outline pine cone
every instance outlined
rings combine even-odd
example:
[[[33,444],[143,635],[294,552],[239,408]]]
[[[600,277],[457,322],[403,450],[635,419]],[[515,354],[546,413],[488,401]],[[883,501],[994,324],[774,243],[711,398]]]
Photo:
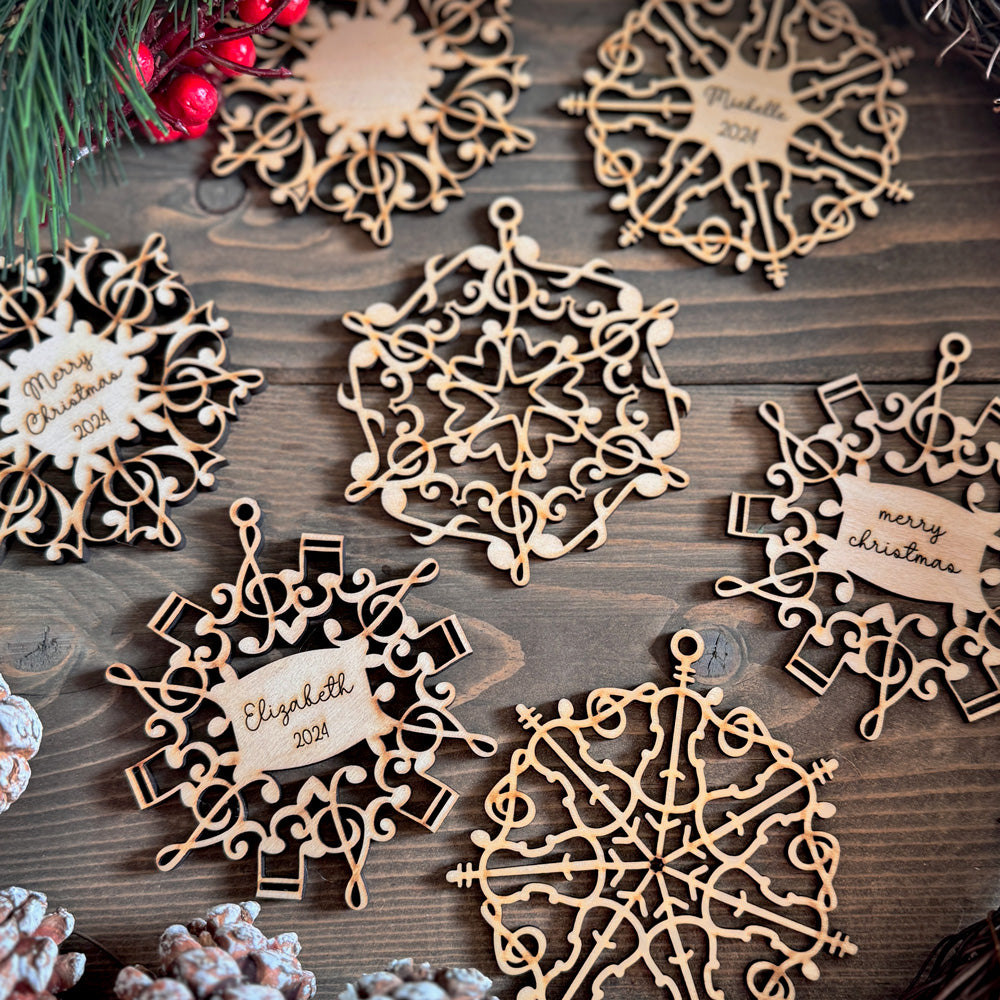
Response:
[[[349,984],[339,996],[339,1000],[360,1000],[364,998],[403,1000],[498,1000],[488,994],[493,982],[476,969],[442,967],[435,969],[428,963],[417,963],[408,958],[391,962],[386,970],[362,975],[354,984]]]
[[[13,696],[4,678],[0,674],[0,813],[4,812],[23,792],[30,777],[30,766],[27,761],[37,753],[42,733],[42,727],[38,715],[27,700],[18,696]]]
[[[316,993],[315,975],[302,969],[297,958],[300,948],[296,933],[287,933],[268,939],[253,923],[260,911],[259,904],[251,901],[240,904],[222,904],[211,909],[204,919],[197,919],[186,925],[170,925],[162,934],[159,942],[160,978],[141,967],[130,966],[123,969],[116,980],[115,991],[118,1000],[310,1000]]]
[[[16,887],[0,890],[0,1000],[53,1000],[55,994],[70,988],[78,981],[84,970],[85,956],[77,953],[59,954],[59,946],[73,930],[74,918],[65,908],[46,915],[47,900],[44,894]]]

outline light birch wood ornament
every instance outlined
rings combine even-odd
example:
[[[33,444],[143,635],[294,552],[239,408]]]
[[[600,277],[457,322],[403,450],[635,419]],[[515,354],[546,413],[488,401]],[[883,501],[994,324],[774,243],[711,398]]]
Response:
[[[164,238],[154,233],[134,257],[99,247],[95,239],[26,265],[19,257],[0,280],[0,558],[11,541],[44,550],[47,559],[86,558],[90,544],[146,540],[172,548],[182,544],[184,538],[171,516],[172,507],[215,485],[215,471],[226,462],[219,451],[240,404],[265,384],[259,369],[227,369],[227,321],[214,315],[212,302],[199,306],[168,264]]]
[[[800,437],[786,425],[784,413],[775,402],[762,404],[759,415],[777,436],[781,459],[767,470],[767,482],[787,487],[786,494],[740,493],[732,496],[728,533],[766,543],[767,575],[755,580],[727,575],[715,584],[719,596],[752,595],[774,603],[782,627],[799,630],[802,641],[784,668],[818,695],[825,694],[844,668],[869,680],[875,687],[875,703],[859,722],[865,739],[879,738],[889,709],[908,695],[931,700],[943,680],[968,722],[1000,712],[1000,567],[1000,512],[981,506],[1000,472],[997,436],[1000,398],[992,398],[973,421],[947,410],[943,391],[956,380],[972,348],[967,338],[954,332],[942,339],[935,382],[912,400],[900,392],[886,396],[881,414],[856,373],[823,385],[817,392],[828,422],[809,437]]]
[[[836,759],[801,766],[752,711],[741,706],[721,713],[722,689],[714,688],[702,696],[690,687],[704,646],[700,634],[686,629],[673,637],[674,683],[664,688],[651,682],[634,689],[600,688],[590,693],[580,714],[568,700],[560,701],[554,719],[521,704],[516,710],[529,742],[513,753],[509,772],[488,795],[485,810],[499,832],[474,831],[471,841],[483,852],[477,862],[453,869],[447,880],[483,892],[482,914],[493,930],[496,959],[505,973],[530,977],[518,1000],[600,999],[613,976],[634,989],[651,978],[667,997],[692,999],[745,995],[761,1000],[796,996],[792,975],[817,979],[821,954],[852,955],[857,947],[829,924],[836,902],[833,884],[841,853],[836,839],[818,826],[836,812],[832,804],[820,799],[820,789],[838,768]]]
[[[211,168],[221,177],[252,166],[278,204],[290,204],[301,213],[311,204],[359,223],[377,245],[386,246],[393,237],[393,216],[397,211],[444,210],[450,200],[464,195],[463,182],[501,155],[532,148],[534,134],[509,122],[522,89],[530,84],[524,57],[515,54],[509,9],[505,0],[472,0],[458,5],[450,0],[350,0],[311,6],[304,20],[286,30],[274,27],[258,43],[258,68],[289,67],[292,76],[281,79],[240,77],[229,83],[220,125],[222,141]]]
[[[212,590],[213,611],[172,593],[149,622],[150,629],[177,647],[159,680],[145,680],[129,666],[116,662],[106,671],[108,681],[134,689],[151,709],[145,731],[171,741],[128,770],[128,781],[141,809],[177,798],[190,809],[197,825],[185,841],[164,846],[156,858],[160,870],[173,870],[191,851],[218,844],[232,861],[242,859],[253,844],[257,849],[257,896],[279,898],[302,898],[306,859],[338,855],[350,871],[344,896],[353,909],[368,904],[362,872],[372,842],[391,840],[396,828],[392,813],[436,831],[458,796],[429,773],[439,746],[447,739],[462,740],[479,756],[495,752],[493,740],[467,732],[449,710],[456,689],[436,676],[472,651],[453,615],[422,627],[404,611],[403,600],[411,588],[435,579],[438,564],[426,559],[405,577],[379,582],[367,568],[345,574],[341,535],[302,535],[298,567],[264,573],[257,560],[262,543],[259,506],[248,497],[233,503],[229,514],[238,531],[244,560],[234,583],[221,583]]]
[[[338,399],[360,420],[367,448],[353,460],[346,498],[355,503],[377,493],[387,514],[418,529],[413,539],[427,545],[447,536],[486,543],[488,560],[520,586],[529,583],[531,558],[555,559],[582,545],[595,549],[606,541],[608,519],[629,496],[655,497],[688,484],[687,475],[667,462],[680,444],[680,422],[690,403],[687,394],[671,385],[659,353],[672,338],[677,302],[671,298],[646,307],[637,288],[612,276],[605,262],[594,259],[577,268],[543,262],[537,242],[519,232],[523,213],[519,202],[507,198],[495,201],[488,212],[498,245],[475,245],[449,259],[435,257],[426,264],[423,283],[400,308],[383,302],[344,317],[345,326],[362,338],[349,358],[349,384],[341,386]]]
[[[819,244],[843,238],[854,230],[857,210],[869,218],[877,214],[880,200],[909,201],[913,192],[893,176],[908,115],[896,100],[907,88],[893,74],[913,57],[910,49],[879,50],[874,34],[860,26],[848,6],[838,0],[723,0],[707,3],[684,0],[648,0],[627,14],[623,24],[597,51],[599,66],[584,75],[590,91],[564,98],[559,105],[568,114],[585,117],[598,181],[616,191],[610,206],[630,216],[620,231],[619,244],[628,248],[650,233],[666,246],[681,247],[704,263],[718,264],[734,252],[737,271],[761,264],[766,277],[777,289],[786,285],[789,258],[807,254]]]

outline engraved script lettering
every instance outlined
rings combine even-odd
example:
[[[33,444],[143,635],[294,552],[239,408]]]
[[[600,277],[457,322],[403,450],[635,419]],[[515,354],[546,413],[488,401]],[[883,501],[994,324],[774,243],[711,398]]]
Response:
[[[323,761],[359,743],[389,733],[393,724],[372,692],[367,671],[381,664],[381,656],[368,653],[367,640],[359,636],[338,645],[297,653],[275,660],[241,677],[232,677],[211,688],[210,697],[218,704],[232,729],[238,748],[237,781],[258,773],[298,767]]]
[[[793,90],[791,75],[787,66],[774,69],[763,69],[734,54],[720,70],[703,80],[689,82],[692,99],[692,116],[686,131],[692,137],[708,146],[716,157],[724,174],[730,174],[754,159],[773,159],[778,163],[786,156],[790,140],[809,120],[809,112],[798,103]]]
[[[77,358],[62,363],[49,372],[37,371],[26,379],[22,386],[23,393],[32,397],[37,401],[41,400],[43,391],[54,391],[61,380],[82,369],[88,372],[92,372],[93,356],[92,352],[81,352]]]
[[[824,502],[819,511],[823,516],[841,515],[836,537],[821,536],[818,543],[826,549],[819,561],[821,568],[862,579],[895,594],[919,601],[951,604],[956,610],[982,612],[988,609],[982,587],[982,568],[986,547],[996,541],[994,534],[1000,527],[1000,515],[966,508],[924,490],[901,485],[870,482],[867,475],[842,474],[835,481],[841,500]]]
[[[879,520],[886,520],[896,524],[908,525],[913,528],[931,534],[930,543],[934,544],[947,532],[938,526],[925,524],[923,518],[914,519],[912,515],[906,514],[894,514],[886,510],[879,510]]]
[[[852,536],[848,539],[848,544],[854,548],[859,548],[885,556],[924,566],[952,574],[958,574],[962,572],[951,563],[942,564],[941,559],[937,558],[929,559],[917,550],[917,541],[911,540],[903,547],[895,546],[890,543],[881,543],[877,537],[873,536],[871,529],[866,528],[860,535]]]
[[[51,320],[47,326],[39,325],[45,335],[31,348],[17,355],[8,398],[8,414],[2,418],[2,431],[19,435],[34,449],[53,458],[57,467],[68,468],[81,456],[92,455],[109,446],[137,437],[136,420],[157,403],[154,396],[146,396],[151,402],[140,402],[140,377],[148,365],[142,353],[150,346],[145,334],[133,337],[99,336],[80,323],[68,330]]]
[[[286,703],[280,703],[276,706],[261,698],[254,703],[247,702],[243,707],[244,723],[249,731],[256,732],[262,724],[277,719],[283,727],[287,727],[291,716],[296,712],[351,693],[355,685],[347,684],[344,671],[335,675],[331,673],[314,697],[311,683],[306,682],[298,695]]]
[[[778,121],[787,121],[788,117],[779,101],[772,99],[763,99],[754,94],[750,94],[742,97],[734,95],[730,86],[710,85],[704,89],[704,97],[710,107],[719,106],[726,110],[746,112]]]
[[[29,411],[25,419],[25,425],[28,432],[33,435],[41,434],[49,423],[115,382],[122,376],[124,370],[120,369],[99,377],[95,383],[87,384],[75,383],[72,391],[65,401],[51,405],[43,403],[37,410]],[[23,389],[26,395],[39,392],[39,373],[24,383]],[[35,394],[36,399],[41,398]]]

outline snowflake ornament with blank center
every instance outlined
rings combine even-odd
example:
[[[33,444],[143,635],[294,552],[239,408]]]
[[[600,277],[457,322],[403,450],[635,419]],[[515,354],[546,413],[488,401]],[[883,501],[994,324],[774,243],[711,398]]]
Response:
[[[265,384],[259,370],[227,371],[226,321],[213,315],[212,303],[199,307],[168,264],[163,236],[153,234],[134,258],[98,247],[95,239],[40,258],[26,267],[20,257],[0,281],[0,557],[11,539],[44,550],[48,559],[86,558],[88,544],[147,540],[174,548],[184,541],[170,514],[170,507],[190,500],[197,488],[214,488],[216,469],[226,461],[218,451],[240,404]]]
[[[529,582],[529,557],[556,558],[584,543],[594,549],[606,541],[606,520],[631,493],[651,498],[688,484],[687,475],[666,463],[680,443],[680,418],[688,406],[687,394],[671,386],[658,352],[672,337],[676,301],[668,299],[646,308],[638,289],[613,277],[600,259],[575,267],[544,263],[537,242],[518,233],[523,209],[513,199],[499,199],[488,212],[498,237],[498,247],[474,246],[450,259],[435,257],[426,264],[424,282],[400,309],[383,302],[344,317],[345,326],[365,339],[349,355],[350,386],[341,386],[339,402],[358,415],[368,448],[353,460],[346,498],[353,503],[379,492],[384,509],[398,520],[423,530],[412,537],[426,545],[448,536],[485,542],[489,561],[519,585]]]
[[[559,106],[569,114],[586,116],[597,178],[607,187],[619,189],[610,206],[631,216],[620,232],[619,244],[629,246],[651,232],[665,245],[682,247],[704,263],[717,264],[735,249],[738,271],[762,262],[767,278],[778,288],[785,284],[790,256],[804,255],[821,243],[842,238],[854,229],[856,207],[869,217],[878,213],[878,199],[910,200],[912,191],[892,177],[907,112],[891,98],[905,93],[906,86],[892,75],[913,56],[909,48],[880,52],[873,34],[859,26],[847,5],[836,0],[649,0],[627,14],[623,26],[597,50],[601,67],[585,74],[590,92],[562,99]]]
[[[817,979],[819,953],[854,954],[857,946],[829,927],[840,844],[816,823],[833,815],[836,807],[819,799],[819,789],[837,769],[836,760],[822,760],[806,768],[794,762],[792,748],[774,739],[756,714],[741,706],[719,715],[721,688],[701,695],[689,687],[704,646],[700,634],[685,629],[672,639],[676,684],[662,689],[652,682],[631,690],[604,688],[592,691],[580,716],[568,700],[559,702],[558,717],[545,722],[535,709],[518,705],[519,720],[531,735],[527,746],[514,752],[509,773],[490,791],[485,808],[500,832],[474,831],[472,841],[483,853],[478,862],[453,869],[447,880],[462,886],[479,885],[485,897],[481,912],[493,929],[496,958],[504,973],[531,975],[533,982],[518,993],[518,1000],[567,1000],[588,994],[598,1000],[616,977],[634,991],[646,976],[675,1000],[748,995],[761,1000],[794,996],[793,972]]]
[[[472,0],[457,5],[453,0],[344,0],[330,5],[312,4],[304,20],[285,31],[275,27],[259,42],[259,68],[289,67],[292,75],[282,80],[242,76],[230,82],[220,128],[223,140],[212,169],[222,177],[252,163],[276,203],[291,202],[300,213],[311,203],[360,223],[377,245],[392,241],[392,212],[426,209],[442,212],[450,199],[463,196],[462,182],[501,154],[532,148],[534,135],[508,122],[522,89],[531,83],[524,69],[525,58],[514,54],[508,0]]]
[[[344,576],[341,535],[302,535],[298,568],[263,573],[257,559],[262,540],[259,506],[246,497],[233,503],[229,514],[239,531],[244,560],[234,584],[220,584],[211,591],[217,610],[207,610],[173,593],[150,620],[150,629],[177,647],[161,680],[145,681],[125,663],[112,664],[106,672],[109,681],[135,689],[152,709],[145,732],[172,740],[126,772],[141,809],[177,796],[198,823],[186,841],[165,846],[156,857],[162,871],[173,869],[193,850],[220,844],[228,857],[239,861],[256,845],[259,897],[302,898],[306,859],[339,854],[350,870],[345,894],[349,906],[360,909],[368,900],[361,873],[372,842],[391,840],[396,830],[393,812],[435,831],[456,801],[456,793],[428,773],[443,740],[462,739],[478,755],[493,754],[496,743],[466,731],[449,710],[456,689],[435,676],[471,651],[454,616],[421,628],[401,604],[411,587],[432,581],[438,564],[427,559],[406,576],[379,583],[367,568]]]
[[[943,406],[943,390],[956,380],[972,346],[964,335],[951,334],[942,339],[936,381],[914,399],[894,392],[885,399],[881,415],[856,374],[822,385],[817,394],[829,420],[815,434],[802,439],[787,427],[782,409],[773,401],[761,405],[760,415],[777,436],[782,459],[768,469],[767,482],[787,488],[787,494],[733,494],[728,533],[765,543],[768,573],[757,581],[725,576],[715,586],[721,597],[751,594],[776,604],[779,623],[790,630],[806,626],[801,642],[784,668],[820,696],[826,692],[844,667],[869,679],[876,689],[874,706],[861,718],[860,731],[867,740],[880,736],[888,709],[910,694],[927,701],[938,693],[937,677],[944,680],[968,722],[1000,711],[1000,615],[994,590],[1000,583],[1000,512],[982,509],[986,481],[994,494],[1000,471],[1000,447],[995,438],[1000,398],[993,398],[973,421],[951,413]]]

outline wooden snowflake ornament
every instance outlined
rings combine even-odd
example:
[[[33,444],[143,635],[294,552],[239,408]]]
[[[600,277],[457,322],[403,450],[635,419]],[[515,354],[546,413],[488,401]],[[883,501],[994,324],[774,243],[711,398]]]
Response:
[[[361,874],[371,843],[391,839],[396,829],[392,811],[435,831],[456,800],[456,793],[427,773],[443,740],[460,738],[479,756],[495,752],[494,741],[468,733],[448,710],[456,690],[434,677],[471,651],[454,616],[422,628],[404,610],[402,601],[411,587],[432,581],[438,564],[426,559],[407,576],[381,583],[365,568],[345,577],[340,535],[302,535],[298,568],[264,573],[258,563],[260,509],[246,497],[234,503],[229,514],[239,531],[244,560],[235,583],[215,586],[211,611],[173,593],[149,622],[150,629],[177,647],[161,680],[145,681],[128,665],[115,663],[106,670],[109,681],[135,689],[153,710],[146,724],[147,734],[172,740],[126,772],[141,809],[177,796],[192,812],[197,825],[186,841],[162,848],[156,859],[161,870],[171,870],[192,850],[220,844],[229,858],[239,860],[256,843],[259,897],[302,898],[306,859],[339,854],[350,870],[345,896],[350,907],[363,908],[368,900]]]
[[[585,74],[589,92],[562,99],[559,106],[568,113],[586,117],[598,181],[616,192],[610,206],[631,216],[621,230],[619,244],[629,247],[650,232],[665,245],[682,247],[704,263],[717,264],[734,251],[740,272],[759,262],[775,288],[785,285],[789,258],[851,233],[857,208],[868,217],[878,213],[878,199],[909,200],[913,193],[892,176],[907,115],[894,99],[907,89],[892,73],[911,59],[911,49],[879,50],[874,35],[860,26],[846,3],[831,0],[645,0],[597,50],[601,67]]]
[[[301,213],[310,203],[360,224],[381,247],[392,241],[392,213],[430,208],[438,213],[463,192],[462,182],[501,154],[532,148],[534,135],[508,122],[522,89],[530,83],[522,57],[514,53],[508,0],[473,0],[459,4],[447,0],[342,0],[328,5],[312,4],[304,20],[285,31],[276,27],[258,41],[258,68],[289,67],[292,76],[280,80],[242,76],[229,83],[221,122],[222,143],[212,169],[222,177],[252,164],[278,204],[289,202]]]
[[[174,548],[184,542],[169,509],[190,499],[198,488],[214,488],[216,469],[226,461],[218,451],[240,404],[265,384],[258,369],[227,370],[226,321],[213,315],[213,304],[198,306],[168,264],[163,236],[153,234],[135,257],[99,248],[95,240],[40,258],[26,267],[19,257],[0,281],[0,558],[10,540],[44,550],[48,559],[85,558],[89,544],[146,540]]]
[[[760,1000],[794,996],[793,973],[816,980],[820,954],[853,955],[857,947],[829,925],[840,844],[818,824],[834,815],[835,807],[819,798],[819,790],[837,768],[836,760],[821,760],[806,768],[794,761],[792,748],[774,739],[758,716],[742,706],[720,715],[721,688],[701,695],[689,687],[704,646],[700,634],[687,630],[675,635],[670,648],[677,661],[674,685],[662,688],[651,682],[633,690],[604,688],[592,691],[580,716],[568,700],[560,701],[556,718],[545,721],[536,709],[518,705],[518,717],[531,739],[513,754],[509,773],[490,791],[485,808],[500,832],[474,831],[472,841],[483,852],[478,862],[453,869],[447,878],[460,886],[478,885],[485,897],[481,912],[493,930],[496,958],[503,972],[532,977],[517,1000],[600,999],[610,978],[624,978],[632,990],[649,978],[671,998],[750,996]]]
[[[400,308],[382,302],[344,317],[346,327],[363,338],[349,356],[350,386],[341,386],[339,401],[360,419],[367,447],[352,463],[347,499],[355,503],[377,492],[387,513],[420,530],[413,538],[426,545],[448,536],[485,542],[489,561],[519,585],[528,583],[530,557],[558,558],[582,544],[594,549],[606,541],[608,518],[632,493],[651,498],[688,484],[687,475],[667,463],[680,443],[680,418],[688,406],[687,394],[671,385],[658,352],[671,340],[677,303],[669,299],[647,308],[636,288],[611,276],[607,265],[598,259],[575,268],[542,262],[537,242],[519,233],[522,206],[510,198],[493,203],[488,216],[497,233],[497,247],[476,245],[450,259],[435,257],[426,264],[424,282]]]
[[[768,482],[788,488],[786,494],[735,493],[730,507],[729,534],[764,542],[768,573],[759,579],[721,578],[715,587],[721,597],[751,594],[776,604],[780,625],[804,630],[800,644],[785,668],[818,695],[826,693],[844,667],[868,679],[875,687],[874,706],[861,718],[860,731],[867,740],[880,736],[888,709],[910,694],[925,700],[934,698],[943,679],[968,722],[1000,711],[1000,562],[1000,512],[980,506],[1000,475],[1000,445],[995,441],[1000,398],[993,398],[973,420],[951,413],[943,404],[944,389],[956,380],[972,349],[967,337],[953,333],[942,339],[935,383],[914,399],[893,392],[885,399],[881,415],[856,374],[820,386],[818,396],[828,420],[814,435],[799,438],[786,424],[783,410],[772,401],[761,405],[760,415],[777,436],[781,459],[767,470]]]

